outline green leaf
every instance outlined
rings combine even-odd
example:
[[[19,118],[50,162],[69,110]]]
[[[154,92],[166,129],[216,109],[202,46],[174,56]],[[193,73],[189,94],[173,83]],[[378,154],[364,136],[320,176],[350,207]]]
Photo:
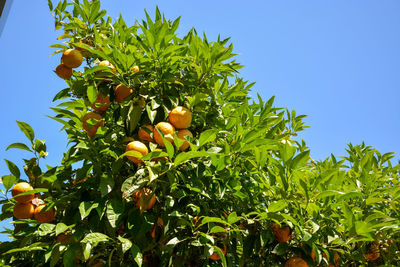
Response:
[[[291,164],[291,168],[294,169],[298,167],[302,167],[309,158],[310,150],[306,151],[304,151],[300,153],[292,160]]]
[[[135,245],[132,245],[131,250],[131,254],[133,257],[135,261],[138,265],[140,267],[142,266],[143,257],[141,251],[139,247]]]
[[[268,212],[274,213],[279,211],[287,207],[288,204],[287,203],[285,200],[277,200],[279,201],[275,201],[271,203],[268,207]]]
[[[38,235],[41,236],[46,236],[53,233],[55,229],[55,225],[53,224],[46,223],[42,223],[42,225],[41,223],[38,229]]]
[[[4,159],[6,163],[8,168],[13,175],[18,179],[20,178],[20,171],[18,167],[12,162],[6,159]]]
[[[96,89],[93,85],[89,85],[87,88],[87,95],[90,103],[94,103],[97,98],[97,95],[98,93]]]
[[[210,233],[217,233],[224,232],[225,234],[226,230],[226,229],[220,226],[213,226],[215,227],[211,228]]]
[[[18,121],[16,121],[20,129],[32,143],[35,137],[34,131],[33,131],[32,127],[28,124],[24,122]]]
[[[154,123],[154,120],[156,116],[157,112],[156,110],[152,110],[150,106],[148,105],[146,105],[146,109],[148,116],[149,120],[152,122],[150,123]]]
[[[14,175],[6,175],[4,176],[3,176],[1,180],[7,192],[14,184],[15,184],[19,181],[18,180]]]
[[[107,203],[107,207],[106,214],[108,220],[111,226],[115,229],[118,224],[118,222],[122,215],[124,211],[124,207],[122,201],[117,199],[112,199]]]
[[[10,145],[5,149],[7,150],[12,148],[26,150],[30,152],[32,152],[32,150],[26,145],[22,143],[14,143]]]
[[[56,226],[55,233],[57,237],[59,234],[63,233],[68,230],[68,226],[63,223],[58,223]]]
[[[132,242],[128,239],[124,238],[120,236],[118,236],[118,239],[121,243],[121,245],[123,253],[126,253],[132,246]]]
[[[287,242],[281,242],[277,244],[274,248],[272,252],[273,253],[274,253],[278,255],[282,255],[286,254],[286,253],[289,248],[289,246]]]
[[[136,105],[132,103],[132,105],[131,105],[128,113],[129,129],[132,134],[134,132],[141,117],[142,112],[142,108],[138,105]]]
[[[188,152],[182,152],[177,155],[174,162],[175,165],[178,165],[183,162],[193,158],[200,157],[206,157],[214,155],[217,155],[217,153],[211,153],[203,151],[190,151]]]
[[[199,139],[199,147],[200,147],[211,141],[214,141],[216,137],[216,131],[211,129],[210,129],[201,133]]]
[[[97,208],[99,204],[97,203],[85,202],[81,202],[81,204],[79,206],[79,211],[81,216],[81,220],[82,220],[88,216],[93,209]]]
[[[217,217],[210,217],[206,216],[201,218],[200,217],[201,221],[199,225],[197,225],[198,227],[204,225],[204,224],[212,222],[219,223],[227,225],[231,225],[229,223]]]
[[[164,144],[167,152],[168,154],[169,159],[172,159],[174,155],[175,150],[174,149],[173,145],[168,140],[164,139],[162,140],[164,140]]]
[[[90,233],[85,236],[82,241],[80,242],[84,244],[88,243],[92,245],[92,247],[98,246],[96,245],[101,242],[106,242],[110,240],[110,239],[107,235],[100,233],[96,232],[94,233]]]

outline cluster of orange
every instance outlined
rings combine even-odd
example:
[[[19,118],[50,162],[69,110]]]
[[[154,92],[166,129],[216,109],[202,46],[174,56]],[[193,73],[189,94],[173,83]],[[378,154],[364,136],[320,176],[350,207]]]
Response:
[[[15,218],[20,219],[28,219],[33,216],[38,222],[43,223],[49,223],[54,219],[56,215],[55,211],[51,208],[46,211],[42,211],[47,205],[39,203],[37,197],[35,202],[35,193],[19,196],[17,195],[33,190],[33,187],[29,183],[25,182],[21,182],[17,184],[12,188],[12,195],[14,199],[18,202],[14,207],[13,212]]]
[[[141,127],[138,132],[138,136],[141,141],[133,141],[127,144],[126,148],[126,152],[131,151],[137,151],[143,156],[147,155],[149,151],[146,145],[142,141],[154,142],[163,147],[165,146],[165,144],[160,133],[161,132],[164,136],[165,140],[169,141],[170,143],[174,143],[173,137],[175,133],[176,129],[178,129],[177,136],[180,139],[184,140],[184,142],[179,148],[180,151],[186,150],[189,146],[189,144],[185,138],[188,136],[193,138],[192,133],[187,129],[190,125],[192,120],[192,114],[186,107],[178,106],[172,110],[169,114],[169,122],[158,122],[155,126],[146,124]],[[126,156],[129,160],[137,164],[141,164],[142,160],[134,156]]]
[[[82,55],[78,50],[74,49],[67,49],[63,54],[61,59],[62,63],[57,66],[55,71],[58,76],[63,79],[70,79],[73,73],[73,68],[77,68],[78,67],[82,64],[83,60],[83,56]]]

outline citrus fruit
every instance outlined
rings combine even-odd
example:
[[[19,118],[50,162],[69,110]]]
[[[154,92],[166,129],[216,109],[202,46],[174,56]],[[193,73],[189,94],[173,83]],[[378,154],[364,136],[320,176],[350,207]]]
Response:
[[[185,140],[185,142],[179,147],[179,151],[180,149],[181,151],[186,150],[189,146],[189,142],[184,138],[187,136],[191,137],[192,139],[193,137],[193,136],[191,132],[189,130],[185,129],[182,129],[178,131],[177,135],[179,139]]]
[[[70,79],[73,73],[73,72],[72,68],[67,67],[65,64],[59,64],[56,68],[56,70],[55,71],[58,76],[63,79]]]
[[[208,257],[212,260],[219,260],[221,259],[220,255],[216,252],[213,253],[213,254]],[[218,247],[219,251],[220,249],[224,255],[226,255],[227,247],[224,243],[224,250],[222,250],[222,249]]]
[[[136,206],[141,209],[143,210],[147,210],[151,209],[154,205],[156,201],[156,197],[152,190],[148,188],[143,188],[140,190],[135,192],[133,196],[133,200]]]
[[[31,218],[34,214],[35,207],[34,206],[32,203],[19,203],[15,205],[13,211],[13,215],[18,219],[27,219]]]
[[[81,53],[78,50],[74,49],[69,49],[65,51],[62,56],[62,61],[64,65],[70,68],[75,68],[79,67],[82,63],[83,61],[83,57]]]
[[[116,74],[117,72],[117,71],[113,65],[107,60],[106,60],[99,62],[98,65],[101,66],[109,67],[112,71],[112,72]]]
[[[157,222],[153,227],[151,233],[152,238],[155,239],[156,235],[156,228],[157,226],[161,228],[162,228],[164,224],[162,218],[158,217]]]
[[[71,234],[69,233],[62,233],[57,236],[56,241],[58,243],[64,244],[68,244],[71,240]]]
[[[110,105],[110,101],[109,96],[103,97],[101,93],[99,91],[96,100],[92,103],[91,107],[96,111],[98,112],[102,112],[106,111],[109,107]]]
[[[148,154],[148,149],[146,146],[146,145],[139,141],[133,141],[127,144],[125,152],[132,151],[137,151],[139,152],[144,156]],[[134,156],[127,156],[128,159],[133,162],[139,164],[143,161]]]
[[[89,137],[92,139],[97,131],[98,127],[103,126],[104,126],[104,121],[101,115],[93,112],[88,112],[82,119],[82,126],[85,131],[87,131]],[[87,121],[92,119],[96,121],[97,122],[91,122],[93,123],[92,125],[88,125]]]
[[[31,201],[34,197],[34,193],[17,197],[14,197],[25,192],[33,190],[33,188],[29,183],[25,182],[19,182],[21,183],[17,183],[12,189],[12,195],[17,202],[22,203],[26,203]]]
[[[123,102],[123,100],[133,92],[133,90],[122,84],[118,84],[114,89],[114,90],[116,97],[116,101],[119,103]]]
[[[272,225],[272,229],[274,234],[275,239],[279,242],[288,242],[290,239],[290,229],[288,226],[284,226],[280,227],[277,223],[275,223]]]
[[[172,136],[174,135],[175,129],[173,125],[167,122],[161,122],[157,124],[153,130],[153,135],[154,139],[158,145],[163,146],[165,145],[162,139],[162,137],[160,133],[159,133],[157,129],[158,129],[163,133],[165,138],[170,142],[172,143],[173,142],[173,138],[171,137],[166,137],[167,133],[168,134]]]
[[[134,66],[129,69],[134,73],[138,73],[139,71],[139,67],[138,66]]]
[[[192,119],[192,114],[187,108],[180,106],[179,106],[175,108],[169,113],[169,119],[170,123],[172,123],[175,128],[180,129],[184,129],[189,127],[191,123]]]
[[[146,124],[139,129],[138,134],[140,140],[144,140],[146,141],[153,142],[153,139],[149,133],[149,132],[153,132],[154,128],[152,125]],[[144,128],[148,129],[148,131],[147,132]]]
[[[43,223],[48,223],[54,220],[56,214],[52,207],[49,210],[41,212],[46,206],[46,204],[41,204],[35,208],[34,215],[35,218],[38,222]]]
[[[285,263],[285,267],[309,267],[309,266],[306,261],[299,257],[292,257]]]

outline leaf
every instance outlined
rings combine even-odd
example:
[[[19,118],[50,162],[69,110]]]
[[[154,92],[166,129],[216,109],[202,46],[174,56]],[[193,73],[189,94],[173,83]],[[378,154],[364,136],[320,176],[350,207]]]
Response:
[[[94,103],[97,98],[97,95],[98,93],[96,89],[93,85],[89,85],[87,88],[87,95],[90,103]]]
[[[32,143],[35,137],[34,131],[33,131],[32,127],[28,124],[24,122],[18,121],[16,121],[20,129]]]
[[[143,257],[141,251],[139,247],[135,245],[132,245],[131,250],[131,254],[133,257],[135,261],[138,265],[140,267],[142,266]]]
[[[152,122],[150,123],[154,123],[154,120],[156,116],[157,112],[156,110],[152,110],[150,106],[148,105],[146,105],[146,109],[148,116],[149,120]]]
[[[107,218],[111,226],[115,229],[118,224],[118,222],[122,215],[124,211],[124,207],[122,201],[120,200],[115,199],[111,199],[107,204],[107,208],[106,213]]]
[[[322,198],[338,195],[343,195],[344,193],[339,191],[333,190],[328,190],[324,191],[317,196],[317,198]]]
[[[224,232],[225,234],[226,230],[226,229],[220,226],[213,226],[215,227],[211,228],[210,233],[217,233]]]
[[[272,252],[273,253],[277,254],[278,255],[284,255],[288,249],[289,247],[287,242],[281,242],[277,244],[274,248]]]
[[[140,120],[142,112],[142,108],[138,105],[134,105],[132,102],[132,105],[131,105],[128,113],[129,127],[130,132],[133,133],[136,128],[138,123]]]
[[[118,236],[118,239],[121,243],[121,245],[123,253],[126,253],[132,246],[132,242],[128,239],[124,238],[120,236]]]
[[[190,151],[188,152],[182,152],[177,155],[174,162],[175,165],[178,165],[183,162],[190,159],[197,157],[203,157],[215,155],[218,153],[211,153],[203,151]]]
[[[205,217],[200,218],[201,220],[200,224],[197,225],[197,227],[199,227],[207,223],[212,222],[219,223],[223,224],[228,225],[230,226],[231,225],[227,222],[217,217],[209,217],[205,216]]]
[[[98,243],[102,242],[106,242],[110,240],[110,239],[107,235],[100,233],[96,232],[94,233],[90,233],[85,236],[82,241],[80,242],[84,244],[87,243],[91,244],[93,247],[97,246]]]
[[[13,175],[6,175],[1,178],[3,179],[1,179],[4,186],[7,192],[14,184],[16,184],[18,180],[14,175]]]
[[[310,150],[306,151],[304,151],[300,153],[292,160],[291,164],[291,168],[294,169],[298,167],[302,167],[308,159],[309,158]]]
[[[12,253],[28,251],[36,251],[41,250],[45,251],[48,246],[47,243],[38,242],[22,248],[17,248],[9,250],[6,252],[1,255],[13,254]]]
[[[81,204],[79,206],[79,211],[81,216],[81,220],[82,220],[88,216],[93,209],[97,208],[99,204],[97,203],[85,202],[81,202]]]
[[[18,179],[20,178],[20,171],[18,167],[12,162],[6,159],[4,159],[6,163],[8,168],[13,175]]]
[[[277,200],[279,201],[275,201],[271,203],[268,207],[268,212],[274,213],[279,211],[287,207],[288,204],[287,204],[285,200]]]
[[[168,154],[168,156],[171,160],[173,158],[175,150],[174,149],[173,145],[168,140],[164,139],[162,140],[164,140],[164,144]]]
[[[211,129],[210,129],[201,133],[199,139],[199,147],[200,147],[211,141],[215,140],[216,136],[216,131]]]
[[[68,230],[68,226],[63,223],[58,223],[56,226],[55,232],[56,236],[57,236],[62,233]]]
[[[102,176],[100,180],[99,191],[101,192],[102,196],[104,196],[111,192],[115,184],[114,179],[107,177]]]
[[[23,143],[14,143],[10,145],[5,149],[7,150],[12,148],[26,150],[30,152],[32,152],[32,151],[28,146]]]

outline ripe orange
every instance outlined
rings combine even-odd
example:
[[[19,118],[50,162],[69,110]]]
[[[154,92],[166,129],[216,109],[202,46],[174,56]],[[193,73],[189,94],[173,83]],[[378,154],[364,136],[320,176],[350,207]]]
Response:
[[[153,139],[147,131],[142,128],[146,128],[151,132],[153,132],[154,128],[152,125],[146,124],[139,129],[138,134],[140,140],[144,140],[146,141],[153,142]]]
[[[153,130],[153,135],[155,142],[161,146],[165,146],[164,142],[163,142],[161,134],[159,133],[157,129],[159,129],[164,135],[164,136],[168,141],[172,143],[173,142],[173,138],[171,137],[165,137],[168,133],[169,134],[172,136],[174,135],[175,129],[173,125],[167,122],[161,122],[157,124]]]
[[[27,219],[31,218],[34,214],[35,207],[34,206],[32,203],[19,203],[15,205],[13,211],[13,215],[18,219]]]
[[[133,90],[122,84],[118,84],[114,89],[114,91],[116,95],[116,101],[119,103],[123,102],[124,99],[130,95],[133,91]]]
[[[306,261],[299,257],[292,257],[285,263],[285,267],[309,267],[309,266]]]
[[[112,72],[116,74],[117,72],[117,71],[113,65],[107,60],[105,60],[98,63],[99,66],[103,66],[111,68]]]
[[[189,146],[189,142],[184,138],[187,136],[191,137],[192,139],[193,137],[193,136],[191,132],[189,130],[185,129],[182,129],[178,131],[177,135],[179,139],[185,140],[185,142],[179,147],[179,151],[180,149],[181,151],[186,150]]]
[[[148,210],[152,208],[155,204],[156,201],[156,197],[152,190],[148,188],[143,188],[140,190],[135,192],[133,196],[133,200],[136,206],[141,209],[144,210]]]
[[[125,152],[130,151],[137,151],[139,152],[144,156],[148,154],[148,149],[146,146],[146,145],[139,141],[133,141],[127,144]],[[139,164],[143,161],[134,156],[127,156],[128,159],[133,162]]]
[[[100,126],[104,126],[104,121],[101,115],[93,112],[88,112],[82,119],[82,125],[84,130],[87,131],[89,137],[92,139]],[[92,125],[88,125],[87,122],[87,121],[91,119],[93,119],[97,121],[96,124]]]
[[[41,204],[35,208],[34,215],[35,218],[38,222],[43,223],[48,223],[54,220],[56,213],[52,208],[47,211],[41,212],[46,206],[46,204]]]
[[[27,203],[31,201],[34,197],[34,193],[27,195],[20,196],[18,197],[14,197],[17,196],[19,194],[25,193],[25,192],[33,190],[33,188],[29,183],[25,182],[19,182],[21,183],[17,183],[12,189],[12,195],[17,202],[22,203]]]
[[[178,129],[184,129],[189,127],[191,123],[192,119],[192,114],[187,108],[180,106],[179,106],[175,108],[169,113],[169,120],[173,125],[175,127]]]
[[[221,258],[219,254],[215,252],[213,254],[208,257],[212,260],[220,260]],[[226,255],[227,250],[227,246],[224,243],[224,250],[223,250],[220,248],[217,249],[221,250],[224,255]]]
[[[111,103],[110,102],[109,96],[103,97],[101,93],[99,91],[96,99],[92,104],[91,106],[94,110],[98,112],[102,112],[106,111],[109,107]]]
[[[286,226],[284,226],[280,227],[277,223],[274,223],[272,226],[273,233],[275,238],[278,242],[288,242],[290,239],[290,227]]]
[[[65,64],[59,64],[56,68],[56,70],[55,71],[58,76],[63,79],[70,79],[73,73],[73,72],[72,68],[67,67]]]
[[[380,257],[380,253],[378,252],[371,252],[373,253],[369,253],[365,254],[365,258],[369,261],[374,261],[376,260]]]
[[[75,68],[79,67],[82,63],[83,61],[83,57],[81,53],[78,50],[74,49],[69,49],[65,51],[62,56],[62,61],[64,64],[65,65],[70,68]]]

